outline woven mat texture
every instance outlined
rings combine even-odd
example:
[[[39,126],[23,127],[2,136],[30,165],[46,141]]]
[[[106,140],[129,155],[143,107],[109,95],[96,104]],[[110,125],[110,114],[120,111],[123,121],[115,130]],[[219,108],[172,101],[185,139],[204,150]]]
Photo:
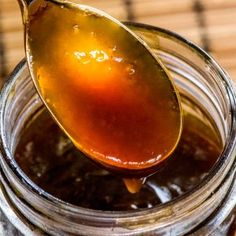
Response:
[[[151,24],[157,26],[172,30],[192,41],[210,53],[229,74],[234,81],[236,81],[236,0],[73,0],[73,1],[90,5],[104,10],[113,16],[121,20],[126,20]],[[0,0],[0,77],[2,82],[16,65],[24,56],[22,26],[19,8],[16,0]]]

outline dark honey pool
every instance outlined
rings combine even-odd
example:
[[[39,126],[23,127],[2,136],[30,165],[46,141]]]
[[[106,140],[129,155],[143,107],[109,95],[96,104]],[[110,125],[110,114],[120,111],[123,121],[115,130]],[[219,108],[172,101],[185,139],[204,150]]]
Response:
[[[222,145],[218,133],[208,117],[196,106],[186,101],[184,103],[184,124],[183,133],[179,145],[165,166],[158,172],[148,178],[139,193],[133,194],[128,192],[121,178],[96,165],[84,156],[81,152],[77,150],[56,124],[47,112],[43,109],[35,115],[33,119],[29,122],[22,135],[15,154],[15,158],[20,167],[31,180],[44,190],[54,196],[66,202],[82,207],[101,210],[113,210],[118,211],[125,210],[149,208],[171,200],[194,188],[208,173],[210,169],[216,161],[222,150]]]

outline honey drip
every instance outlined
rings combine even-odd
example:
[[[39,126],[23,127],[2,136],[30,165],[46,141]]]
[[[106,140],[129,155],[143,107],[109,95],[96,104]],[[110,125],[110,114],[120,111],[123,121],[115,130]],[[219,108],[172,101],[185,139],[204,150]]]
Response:
[[[141,188],[145,181],[145,178],[124,178],[123,180],[125,185],[127,189],[130,193],[135,193],[139,192]]]

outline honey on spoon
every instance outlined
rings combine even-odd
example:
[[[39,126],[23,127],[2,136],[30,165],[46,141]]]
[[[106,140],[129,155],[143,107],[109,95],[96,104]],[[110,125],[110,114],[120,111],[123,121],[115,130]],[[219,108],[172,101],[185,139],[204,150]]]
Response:
[[[25,45],[28,64],[34,83],[41,98],[56,121],[73,142],[75,146],[96,162],[124,177],[129,191],[134,192],[138,191],[142,181],[135,178],[147,176],[155,172],[174,150],[179,140],[182,128],[181,109],[177,92],[166,70],[161,63],[150,51],[138,37],[122,24],[103,12],[88,6],[71,3],[66,1],[48,0],[36,0],[30,1],[20,0],[25,30]]]

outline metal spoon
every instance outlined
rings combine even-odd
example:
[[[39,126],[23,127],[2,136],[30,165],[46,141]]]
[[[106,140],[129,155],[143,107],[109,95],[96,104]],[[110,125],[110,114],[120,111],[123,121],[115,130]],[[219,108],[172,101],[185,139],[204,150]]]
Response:
[[[107,168],[127,176],[146,176],[156,171],[175,149],[181,135],[182,125],[181,108],[178,93],[166,69],[140,38],[120,22],[98,9],[61,0],[18,0],[20,4],[25,28],[25,45],[28,64],[33,81],[40,96],[48,109],[59,125],[67,134],[76,146],[90,158]]]

